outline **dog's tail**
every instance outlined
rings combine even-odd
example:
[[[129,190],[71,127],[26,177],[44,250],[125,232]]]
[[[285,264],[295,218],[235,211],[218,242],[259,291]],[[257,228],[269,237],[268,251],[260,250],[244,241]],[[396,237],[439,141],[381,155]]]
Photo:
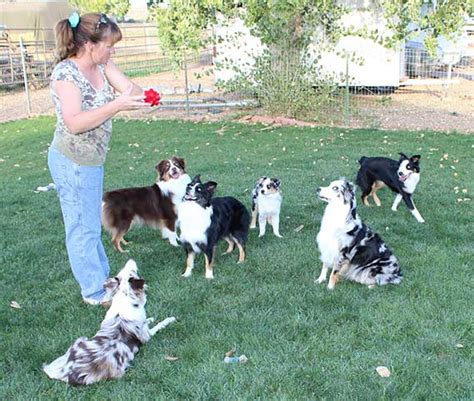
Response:
[[[386,271],[381,273],[376,276],[376,281],[378,285],[395,284],[400,284],[403,279],[403,275],[401,271],[398,266],[394,269],[389,269],[393,271]]]
[[[358,162],[361,166],[365,161],[366,159],[367,161],[367,157],[364,156],[362,157],[358,160]]]
[[[400,284],[404,277],[400,274],[382,274],[377,276],[377,285],[396,284]]]
[[[68,376],[70,372],[68,361],[69,355],[69,350],[68,352],[51,363],[43,365],[43,370],[49,377],[49,378],[63,381],[68,382]]]

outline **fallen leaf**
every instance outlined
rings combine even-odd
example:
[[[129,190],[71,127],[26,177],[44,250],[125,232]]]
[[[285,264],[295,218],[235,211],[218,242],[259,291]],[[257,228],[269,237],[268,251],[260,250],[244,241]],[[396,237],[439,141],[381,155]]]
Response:
[[[22,307],[15,301],[11,301],[10,306],[12,308],[17,309],[21,309]]]
[[[225,353],[226,358],[227,357],[231,357],[234,356],[234,355],[236,351],[236,349],[234,348]]]
[[[165,360],[173,362],[178,360],[178,357],[166,355],[164,358]]]
[[[455,346],[457,347],[455,348],[464,348],[463,344],[459,343],[458,342]]]
[[[376,369],[377,373],[382,377],[389,377],[391,374],[390,370],[387,367],[383,366],[380,366],[376,367]]]
[[[294,232],[298,232],[302,230],[304,227],[304,225],[301,225],[297,227],[294,229]]]

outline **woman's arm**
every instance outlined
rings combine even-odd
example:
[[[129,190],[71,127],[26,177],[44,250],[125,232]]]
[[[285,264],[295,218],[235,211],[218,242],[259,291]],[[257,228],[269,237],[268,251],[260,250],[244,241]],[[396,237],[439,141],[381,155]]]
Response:
[[[97,127],[120,111],[129,110],[133,110],[152,107],[149,104],[144,102],[142,92],[137,95],[132,95],[135,88],[131,83],[119,97],[103,106],[87,111],[82,111],[81,106],[82,101],[80,91],[74,83],[69,81],[55,81],[53,84],[53,89],[59,98],[63,118],[66,125],[70,132],[74,134],[79,134]]]
[[[106,65],[105,71],[107,78],[109,82],[119,93],[123,93],[131,85],[133,85],[133,89],[131,93],[133,95],[143,95],[143,89],[132,81],[126,76],[123,73],[113,62],[112,60],[109,60]]]

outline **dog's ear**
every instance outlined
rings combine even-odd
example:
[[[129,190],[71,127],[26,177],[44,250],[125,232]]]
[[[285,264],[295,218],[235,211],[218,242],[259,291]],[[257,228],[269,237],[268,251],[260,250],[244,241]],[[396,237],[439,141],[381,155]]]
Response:
[[[412,155],[414,156],[410,157],[410,161],[416,164],[418,164],[420,160],[421,156],[419,155]]]
[[[276,178],[272,178],[271,180],[274,184],[275,188],[278,189],[280,187],[281,183],[280,179]]]
[[[145,285],[145,280],[140,278],[141,279],[134,278],[130,278],[129,281],[131,287],[133,291],[136,291],[143,290]]]
[[[185,169],[185,160],[182,158],[176,157],[178,156],[173,156],[172,160],[183,170]]]
[[[402,161],[408,159],[408,158],[405,154],[400,152],[400,154],[399,152],[400,157],[399,161]]]
[[[260,185],[261,186],[264,181],[268,178],[267,176],[263,176],[261,177],[260,177],[256,183],[256,185]]]
[[[206,182],[204,185],[207,191],[213,194],[217,186],[217,183],[213,181],[208,181],[210,182]]]
[[[354,185],[350,182],[346,180],[345,179],[343,186],[343,193],[344,203],[349,203],[354,198],[355,194],[355,189]]]
[[[199,174],[197,175],[192,179],[191,183],[193,184],[201,181],[201,180],[200,176],[201,177]]]
[[[108,278],[104,283],[103,286],[105,290],[108,295],[113,296],[113,295],[117,290],[119,288],[120,280],[118,277]]]
[[[160,163],[155,166],[155,168],[158,173],[160,177],[160,179],[162,178],[166,171],[166,163],[169,161],[165,160],[162,160]]]

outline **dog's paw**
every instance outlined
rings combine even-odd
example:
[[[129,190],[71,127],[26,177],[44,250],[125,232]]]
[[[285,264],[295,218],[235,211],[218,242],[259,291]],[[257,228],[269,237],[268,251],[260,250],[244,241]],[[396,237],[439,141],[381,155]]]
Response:
[[[214,276],[211,272],[210,274],[206,273],[205,276],[206,279],[210,280],[214,279]]]
[[[154,322],[155,320],[155,318],[151,317],[146,319],[147,324],[150,324]]]
[[[181,276],[186,278],[191,276],[191,272],[187,273],[189,272],[186,272],[181,275]]]
[[[330,281],[327,286],[328,291],[329,290],[333,290],[335,286],[335,283],[334,283]]]
[[[283,238],[283,236],[281,234],[277,233],[275,233],[275,237],[276,236],[279,238]]]
[[[178,242],[179,242],[179,238],[175,235],[171,236],[167,238],[169,242],[172,246],[176,246],[174,247],[180,246]]]
[[[162,321],[166,324],[170,324],[176,322],[177,319],[174,317],[169,317],[163,320],[165,321]]]
[[[251,229],[255,229],[256,227],[255,223],[254,225],[250,225],[249,229],[250,228]]]
[[[325,282],[326,280],[326,278],[325,277],[321,278],[321,277],[319,278],[314,280],[314,283],[317,284],[321,284]]]

